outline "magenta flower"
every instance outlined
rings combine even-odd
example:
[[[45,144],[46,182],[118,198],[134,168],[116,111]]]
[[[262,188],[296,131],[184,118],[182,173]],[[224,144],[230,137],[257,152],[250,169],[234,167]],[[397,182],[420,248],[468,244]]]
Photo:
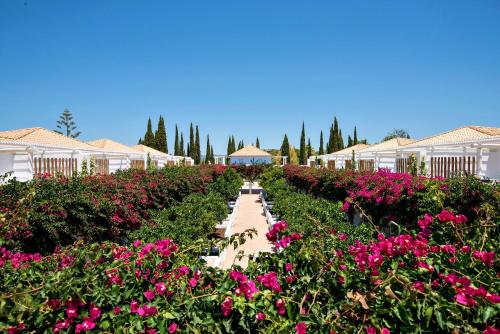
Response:
[[[197,280],[194,278],[190,278],[188,282],[189,284],[192,288],[196,287],[197,283]]]
[[[261,321],[265,320],[266,316],[264,313],[260,312],[258,314],[257,312],[256,319],[260,321]]]
[[[232,298],[228,296],[228,297],[225,298],[221,305],[221,310],[223,314],[224,317],[228,317],[231,314],[232,310],[233,302]]]
[[[296,332],[296,334],[306,334],[307,330],[306,327],[307,329],[305,322],[300,322],[295,326]]]
[[[414,289],[423,293],[425,291],[424,284],[423,282],[418,281],[413,283],[413,287]]]
[[[94,320],[99,318],[101,315],[101,311],[98,307],[94,306],[92,307],[91,307],[89,311],[90,319]]]
[[[155,290],[157,294],[162,295],[164,294],[166,290],[166,286],[164,282],[159,282],[155,284]]]
[[[66,309],[66,313],[69,319],[78,317],[77,309],[73,307],[70,307]]]
[[[155,293],[153,291],[149,290],[145,292],[144,291],[144,295],[148,301],[150,301],[154,299],[155,297]]]
[[[171,323],[173,324],[170,324],[168,328],[168,332],[171,334],[176,332],[177,331],[177,327],[178,327],[176,323]]]

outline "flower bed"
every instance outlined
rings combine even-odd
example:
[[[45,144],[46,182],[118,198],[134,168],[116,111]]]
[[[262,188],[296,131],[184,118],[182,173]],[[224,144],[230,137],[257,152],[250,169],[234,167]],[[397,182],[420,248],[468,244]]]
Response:
[[[170,167],[156,172],[136,171],[121,172],[111,175],[78,177],[70,178],[41,178],[25,183],[13,181],[6,185],[0,187],[0,216],[3,220],[0,230],[0,241],[9,247],[30,252],[51,252],[58,246],[71,244],[79,239],[88,242],[109,240],[121,242],[129,231],[134,230],[151,221],[151,213],[165,208],[169,208],[181,202],[187,196],[194,193],[206,193],[209,187],[213,187],[215,192],[221,192],[223,197],[234,194],[234,185],[242,180],[231,170],[227,171],[232,175],[226,176],[225,168],[202,166],[200,167]],[[222,174],[223,180],[217,181]]]
[[[181,248],[168,239],[148,243],[137,241],[127,247],[108,242],[89,245],[77,244],[62,249],[48,256],[10,252],[4,248],[0,250],[0,331],[45,333],[60,332],[146,333],[207,332],[236,333],[248,332],[343,333],[500,333],[500,268],[498,260],[498,222],[479,215],[475,218],[448,208],[416,215],[415,230],[386,236],[368,224],[357,228],[342,218],[341,204],[295,192],[283,179],[283,171],[271,170],[262,175],[261,181],[273,202],[273,210],[288,221],[277,222],[267,236],[275,245],[277,252],[262,254],[244,270],[224,271],[206,267],[197,257],[205,244],[196,242]],[[465,188],[460,188],[461,193],[470,192]]]
[[[500,219],[500,191],[494,186],[485,184],[473,177],[442,179],[432,179],[400,173],[393,173],[383,170],[372,173],[360,173],[342,170],[337,171],[288,165],[283,168],[285,180],[296,189],[314,196],[334,201],[340,201],[344,204],[343,209],[352,216],[356,212],[365,215],[376,224],[383,224],[393,220],[411,228],[416,227],[418,217],[424,213],[438,214],[444,207],[459,211],[472,219],[490,215],[492,219],[496,220]]]

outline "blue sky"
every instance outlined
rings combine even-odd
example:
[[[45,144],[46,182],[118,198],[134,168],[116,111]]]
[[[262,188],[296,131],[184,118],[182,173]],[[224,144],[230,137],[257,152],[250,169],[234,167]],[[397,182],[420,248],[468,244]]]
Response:
[[[149,115],[155,124],[160,114],[166,119],[170,150],[176,122],[186,135],[190,121],[200,126],[202,137],[209,133],[218,153],[224,153],[228,136],[232,134],[250,144],[258,135],[264,148],[278,148],[285,132],[297,146],[302,120],[306,121],[306,131],[314,146],[318,146],[320,129],[327,130],[336,115],[345,136],[357,125],[359,136],[375,143],[393,128],[406,128],[413,137],[422,137],[464,125],[500,126],[500,1],[494,1],[216,1],[0,1],[0,130],[37,126],[53,129],[59,115],[65,107],[72,110],[84,140],[106,137],[133,145],[144,132]]]

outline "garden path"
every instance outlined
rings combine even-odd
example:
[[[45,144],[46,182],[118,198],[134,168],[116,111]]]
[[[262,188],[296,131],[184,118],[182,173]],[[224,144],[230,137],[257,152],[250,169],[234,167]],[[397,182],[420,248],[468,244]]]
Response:
[[[239,207],[235,217],[232,229],[232,233],[240,233],[248,229],[254,228],[258,233],[252,239],[248,238],[244,244],[235,249],[230,245],[226,250],[226,255],[221,267],[225,269],[231,268],[235,264],[245,268],[248,263],[248,255],[256,255],[260,252],[272,252],[272,245],[267,239],[265,235],[268,231],[268,226],[265,215],[263,213],[263,207],[258,194],[241,194]],[[244,251],[244,256],[240,261],[236,257],[240,250]]]

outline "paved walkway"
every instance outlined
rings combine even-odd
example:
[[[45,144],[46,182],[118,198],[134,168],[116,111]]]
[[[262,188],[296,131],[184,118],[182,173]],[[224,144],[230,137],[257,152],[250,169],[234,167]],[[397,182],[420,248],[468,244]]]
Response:
[[[269,229],[263,211],[263,207],[258,194],[242,194],[240,200],[239,208],[236,214],[232,231],[233,234],[242,232],[248,229],[253,228],[257,230],[257,235],[250,239],[248,237],[245,243],[236,249],[231,244],[226,250],[226,258],[220,267],[227,269],[231,267],[233,263],[242,266],[244,269],[248,263],[248,255],[256,255],[260,252],[272,252],[272,244],[267,240],[265,235]],[[240,260],[236,260],[237,253],[243,249],[245,256]]]

